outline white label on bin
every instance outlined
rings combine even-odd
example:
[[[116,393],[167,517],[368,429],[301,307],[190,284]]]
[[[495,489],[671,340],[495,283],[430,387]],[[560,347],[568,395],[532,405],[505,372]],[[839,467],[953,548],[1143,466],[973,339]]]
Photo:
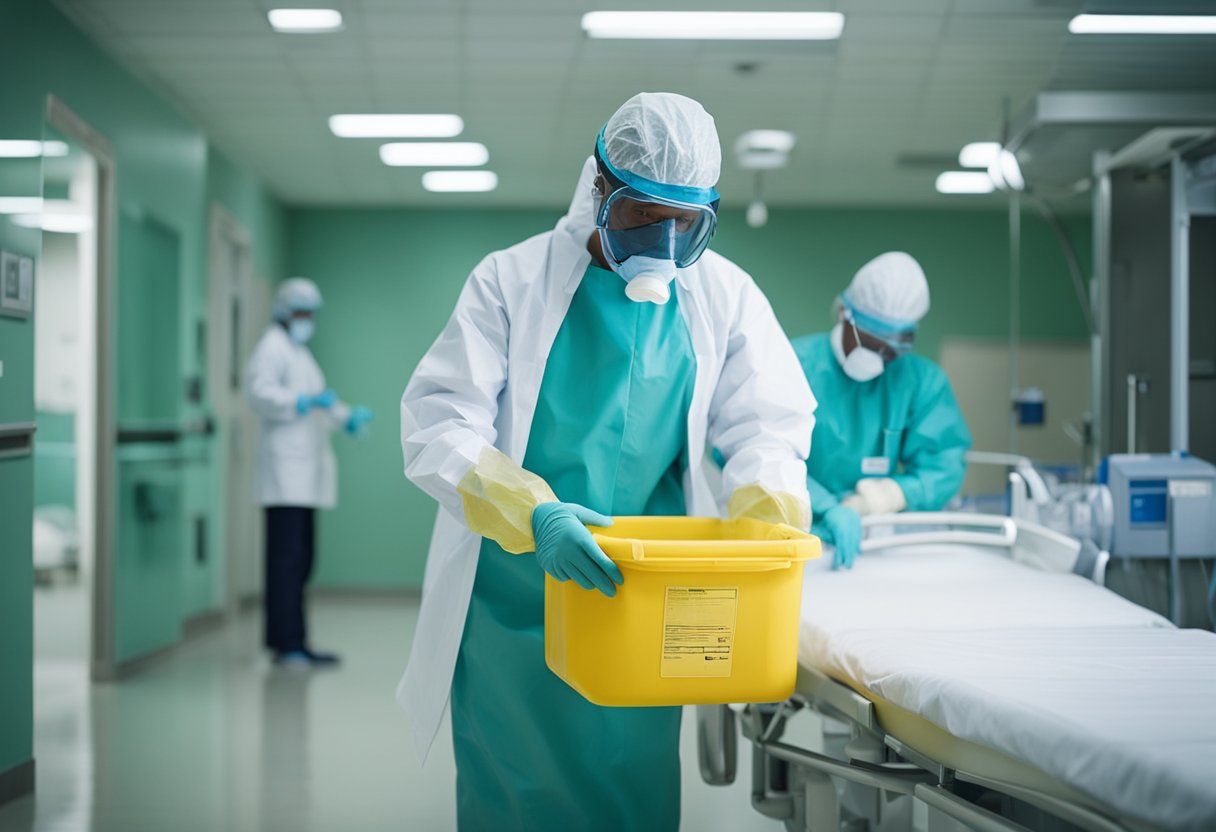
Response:
[[[693,678],[727,677],[731,676],[738,592],[737,588],[670,587],[666,589],[661,676]]]

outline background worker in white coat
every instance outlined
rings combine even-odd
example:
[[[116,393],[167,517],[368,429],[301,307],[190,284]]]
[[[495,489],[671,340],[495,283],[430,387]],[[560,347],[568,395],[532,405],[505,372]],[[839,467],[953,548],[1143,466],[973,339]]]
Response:
[[[720,151],[714,120],[693,100],[662,92],[634,96],[613,115],[599,135],[568,212],[555,229],[488,256],[473,271],[446,327],[418,366],[402,398],[402,440],[407,476],[442,504],[428,560],[420,619],[399,698],[410,713],[422,753],[430,747],[450,695],[457,768],[458,823],[461,830],[677,830],[679,817],[679,708],[603,708],[590,703],[546,669],[543,651],[544,574],[614,596],[623,575],[595,544],[583,523],[609,524],[608,514],[719,515],[705,472],[707,446],[722,450],[728,514],[809,526],[805,468],[815,401],[768,302],[743,270],[705,248],[715,228]]]
[[[308,643],[303,594],[315,560],[315,509],[336,506],[336,465],[330,442],[330,432],[341,429],[354,436],[362,435],[372,414],[367,408],[347,406],[327,387],[323,373],[306,345],[315,329],[314,317],[322,302],[320,291],[312,281],[294,277],[280,284],[275,297],[273,321],[255,347],[247,368],[247,396],[252,409],[262,420],[257,457],[256,499],[265,509],[266,550],[265,573],[265,642],[278,663],[304,666],[336,663],[336,655],[313,651]]]

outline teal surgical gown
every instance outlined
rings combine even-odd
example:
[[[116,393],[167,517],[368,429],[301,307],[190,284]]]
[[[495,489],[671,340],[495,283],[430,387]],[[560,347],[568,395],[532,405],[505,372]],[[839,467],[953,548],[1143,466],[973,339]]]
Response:
[[[461,832],[675,831],[679,826],[680,782],[678,748],[680,708],[610,708],[590,703],[548,670],[544,657],[543,622],[544,574],[533,554],[511,555],[487,538],[482,547],[452,687],[452,724],[457,769],[458,826]],[[559,500],[577,503],[607,515],[684,515],[682,474],[687,464],[687,421],[696,366],[690,336],[679,308],[678,292],[665,306],[629,301],[619,275],[591,266],[584,275],[548,357],[523,465],[549,482]]]
[[[965,477],[965,454],[971,445],[971,437],[945,374],[933,361],[914,355],[903,355],[887,365],[882,375],[865,383],[847,377],[833,353],[828,333],[800,337],[792,343],[818,403],[808,466],[808,483],[815,520],[855,489],[856,482],[865,476],[891,477],[900,485],[910,511],[939,510],[959,491]]]

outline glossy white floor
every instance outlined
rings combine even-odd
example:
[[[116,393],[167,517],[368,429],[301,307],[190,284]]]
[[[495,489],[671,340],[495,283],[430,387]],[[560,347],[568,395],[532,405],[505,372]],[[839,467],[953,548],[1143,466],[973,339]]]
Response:
[[[393,702],[393,691],[407,654],[417,609],[416,602],[379,599],[314,602],[311,615],[317,645],[341,652],[346,660],[340,670],[310,673],[273,669],[258,647],[259,622],[249,613],[229,627],[195,638],[156,666],[120,684],[89,686],[82,660],[45,654],[35,665],[37,795],[0,807],[2,832],[312,832],[378,832],[382,830],[454,830],[454,762],[446,726],[425,770],[417,766],[409,743],[406,718]],[[753,812],[749,804],[750,769],[741,746],[739,781],[726,789],[702,784],[696,764],[695,725],[691,711],[685,717],[682,746],[684,764],[683,829],[775,832],[782,826]],[[40,644],[55,625],[42,598]]]

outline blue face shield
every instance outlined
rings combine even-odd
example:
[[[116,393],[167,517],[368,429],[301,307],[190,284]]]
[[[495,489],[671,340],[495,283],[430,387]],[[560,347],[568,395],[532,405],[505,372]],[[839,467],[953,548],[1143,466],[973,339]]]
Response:
[[[716,228],[716,215],[710,207],[660,199],[626,187],[613,190],[600,202],[597,222],[605,254],[619,264],[634,256],[674,261],[678,268],[686,268],[696,261],[704,251]]]
[[[851,303],[846,293],[839,296],[839,301],[848,313],[848,318],[854,328],[860,331],[857,336],[859,341],[864,341],[862,334],[874,340],[882,349],[875,349],[882,357],[884,361],[891,361],[912,350],[918,325],[914,322],[892,320],[861,312]]]
[[[696,262],[706,248],[716,229],[718,194],[712,189],[699,189],[653,183],[614,168],[605,158],[602,134],[595,149],[601,175],[597,187],[596,223],[605,255],[618,265],[633,257],[673,262],[677,268],[685,268]]]

